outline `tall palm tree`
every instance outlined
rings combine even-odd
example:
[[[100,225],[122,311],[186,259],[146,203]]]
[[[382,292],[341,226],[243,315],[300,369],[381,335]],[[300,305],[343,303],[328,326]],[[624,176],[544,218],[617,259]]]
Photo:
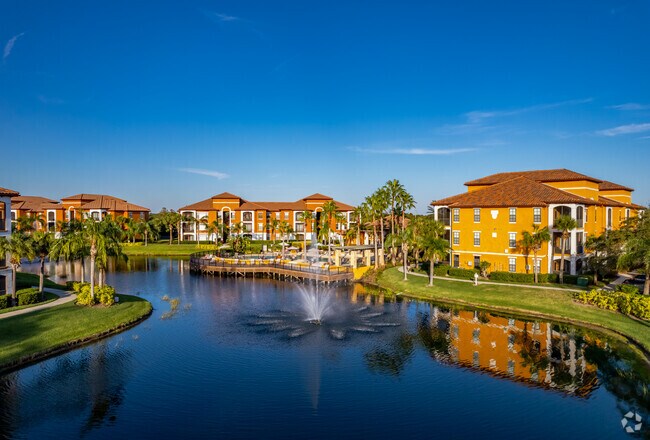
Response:
[[[383,204],[376,193],[366,198],[364,204],[366,205],[373,229],[374,258],[374,268],[377,269],[379,265],[378,255],[379,257],[378,248],[378,236],[377,229],[380,223],[379,222],[383,215],[382,208]]]
[[[537,225],[533,224],[533,228],[532,232],[526,231],[522,231],[522,248],[525,244],[529,250],[533,252],[533,262],[534,282],[538,283],[538,270],[537,257],[538,253],[542,248],[545,243],[551,240],[550,231],[549,233],[548,227],[541,228]]]
[[[127,261],[126,255],[122,253],[121,234],[122,231],[119,225],[107,215],[100,223],[103,239],[98,241],[98,249],[96,261],[98,272],[98,283],[99,287],[103,287],[105,283],[105,275],[108,264],[109,256]]]
[[[336,204],[333,200],[329,200],[323,204],[322,209],[322,220],[321,231],[326,228],[328,248],[328,262],[332,261],[331,260],[331,244],[332,228],[332,224],[336,219],[336,215],[338,210],[338,206]]]
[[[96,265],[98,256],[101,262],[105,257],[105,253],[108,247],[105,242],[109,238],[105,236],[105,225],[102,223],[106,220],[97,221],[89,217],[83,220],[83,226],[82,235],[89,248],[90,266],[90,289],[91,297],[94,301],[95,296],[96,274]]]
[[[54,259],[62,258],[67,261],[80,260],[81,266],[81,283],[85,282],[85,257],[89,256],[89,247],[83,235],[83,222],[74,218],[65,224],[61,231],[61,237],[53,243],[50,253],[50,257]]]
[[[570,237],[571,231],[577,227],[577,221],[568,215],[562,215],[557,218],[553,227],[561,232],[561,251],[560,272],[559,277],[561,285],[563,284],[564,266],[564,258],[566,247],[566,243]]]
[[[423,251],[423,258],[429,261],[429,281],[428,286],[433,286],[434,271],[434,267],[445,255],[449,250],[449,242],[431,231],[423,237],[420,245]],[[443,230],[444,232],[444,225]]]
[[[650,295],[650,211],[646,210],[640,217],[635,217],[624,226],[629,232],[625,234],[626,238],[622,254],[618,260],[618,267],[621,269],[629,269],[633,267],[642,267],[646,275],[643,292],[644,295]]]
[[[9,263],[12,269],[12,290],[11,292],[14,303],[16,298],[16,273],[21,264],[21,260],[24,258],[31,260],[34,258],[34,250],[30,243],[31,238],[24,233],[18,232],[8,238],[4,237],[0,237],[0,254],[2,255],[9,254]]]
[[[393,265],[395,264],[396,250],[394,241],[396,240],[397,236],[395,235],[396,209],[400,198],[405,191],[403,185],[396,179],[387,181],[384,186],[385,194],[389,204],[390,210],[391,234],[392,238],[390,247],[391,251],[391,261]]]
[[[47,231],[40,230],[34,232],[31,237],[31,244],[34,255],[39,258],[40,267],[39,270],[39,291],[42,295],[44,284],[45,260],[50,253],[54,240],[53,234]]]
[[[313,220],[314,216],[312,211],[308,210],[305,210],[300,213],[300,217],[303,223],[303,259],[307,261],[307,241],[306,237],[307,233],[307,225],[309,221],[310,229],[313,234]]]
[[[275,245],[276,238],[276,234],[280,226],[280,222],[281,221],[276,218],[271,218],[268,223],[267,226],[271,234],[272,238],[272,249]]]
[[[402,240],[402,245],[403,263],[405,274],[405,281],[406,279],[406,269],[408,254],[408,245],[415,242],[415,236],[411,233],[407,232],[405,212],[415,207],[415,201],[411,194],[410,194],[404,189],[399,195],[398,201],[401,211],[401,220],[400,224],[401,234],[405,236],[406,240]]]
[[[349,231],[354,231],[355,242],[358,247],[360,244],[360,235],[363,230],[364,226],[364,221],[366,217],[367,212],[367,208],[365,204],[361,204],[353,209],[352,215],[355,220],[352,227]]]

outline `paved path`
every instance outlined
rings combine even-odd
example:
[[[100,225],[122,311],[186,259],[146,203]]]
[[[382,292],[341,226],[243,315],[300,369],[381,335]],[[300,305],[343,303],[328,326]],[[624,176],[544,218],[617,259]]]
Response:
[[[633,276],[632,275],[624,274],[619,274],[618,278],[614,280],[603,288],[606,290],[615,290],[616,286],[621,285],[622,285],[625,280],[633,278]]]
[[[0,315],[0,319],[10,318],[9,317],[21,315],[53,307],[70,302],[76,299],[76,295],[62,290],[49,288],[44,288],[44,291],[50,293],[57,295],[59,298],[53,301],[48,303],[6,313]]]
[[[489,285],[504,286],[508,286],[530,288],[534,289],[555,290],[569,292],[582,292],[582,290],[567,288],[554,287],[526,284],[516,284],[508,283],[494,282],[479,280],[479,285],[485,284]],[[469,283],[473,283],[475,281],[471,280],[460,279],[444,276],[438,276],[434,278],[434,284],[436,279],[443,279],[449,281]],[[428,275],[410,272],[406,273],[410,276],[414,276],[425,277],[428,279]],[[403,273],[403,268],[398,266],[398,270]]]

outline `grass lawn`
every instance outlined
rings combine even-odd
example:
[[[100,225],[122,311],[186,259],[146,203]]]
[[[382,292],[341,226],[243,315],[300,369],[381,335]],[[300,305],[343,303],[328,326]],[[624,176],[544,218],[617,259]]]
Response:
[[[135,321],[149,314],[152,309],[151,303],[139,297],[119,294],[120,302],[112,307],[87,307],[77,306],[72,302],[27,314],[4,319],[0,319],[0,370],[12,363],[45,352],[64,347],[72,342],[85,340]]]
[[[193,253],[201,251],[206,251],[205,247],[212,245],[208,243],[202,243],[203,250],[195,242],[178,244],[174,241],[171,245],[166,241],[160,241],[155,243],[151,243],[146,246],[142,245],[134,246],[124,246],[123,251],[126,255],[133,256],[178,256],[176,257],[189,256]],[[245,253],[260,253],[264,244],[270,249],[272,241],[251,241]],[[301,247],[303,242],[291,242],[296,246]],[[276,250],[281,250],[277,245],[280,241],[276,241]],[[218,246],[214,246],[215,251]]]
[[[16,272],[16,286],[17,290],[33,287],[39,287],[39,276],[35,274],[20,272]],[[44,287],[49,288],[66,290],[66,286],[55,283],[46,277],[44,280]]]
[[[44,292],[44,301],[34,304],[13,307],[2,309],[0,309],[0,315],[6,313],[24,309],[45,304],[54,301],[60,297],[56,295],[48,292]]]
[[[390,268],[379,274],[378,285],[394,292],[400,292],[411,297],[443,301],[499,311],[508,311],[516,314],[529,315],[539,314],[549,319],[605,328],[622,334],[637,342],[650,352],[650,322],[641,322],[630,318],[622,314],[575,302],[572,297],[572,293],[556,290],[481,284],[474,286],[470,283],[455,282],[441,278],[434,278],[434,287],[427,287],[428,278],[410,275],[407,282],[403,281],[403,274],[395,268]]]

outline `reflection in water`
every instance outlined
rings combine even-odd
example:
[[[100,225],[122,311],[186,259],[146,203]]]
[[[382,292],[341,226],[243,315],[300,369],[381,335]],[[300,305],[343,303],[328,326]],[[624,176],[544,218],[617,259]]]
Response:
[[[74,419],[83,414],[84,419],[79,433],[80,437],[106,423],[111,424],[116,422],[116,411],[122,402],[124,394],[124,385],[130,374],[130,353],[120,348],[109,347],[109,341],[103,341],[78,351],[76,356],[65,356],[41,369],[35,369],[29,377],[20,376],[20,371],[0,377],[0,430],[4,438],[10,438],[15,430],[59,420]]]

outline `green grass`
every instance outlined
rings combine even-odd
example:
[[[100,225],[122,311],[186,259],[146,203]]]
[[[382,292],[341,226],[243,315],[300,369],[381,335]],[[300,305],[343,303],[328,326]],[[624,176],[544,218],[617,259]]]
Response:
[[[52,293],[44,292],[44,301],[40,302],[36,304],[32,304],[1,309],[0,310],[0,315],[6,313],[24,309],[41,305],[49,303],[59,298],[60,297]]]
[[[65,347],[68,343],[84,340],[135,321],[149,314],[152,309],[151,303],[141,298],[127,295],[119,295],[121,302],[111,307],[86,307],[78,306],[72,302],[35,312],[0,320],[0,369],[8,364],[52,350]]]
[[[33,287],[39,287],[39,275],[30,273],[20,272],[16,272],[16,286],[17,290]],[[49,288],[66,290],[66,286],[55,283],[45,277],[44,282],[44,287]]]
[[[650,352],[650,322],[641,322],[630,318],[622,314],[579,303],[573,300],[572,293],[559,290],[481,284],[477,286],[467,283],[452,281],[441,278],[434,278],[434,287],[427,287],[428,278],[410,275],[407,282],[403,281],[403,274],[394,267],[381,272],[377,280],[379,285],[394,292],[399,292],[412,297],[468,305],[488,309],[497,310],[526,315],[537,315],[548,319],[599,327],[619,333],[639,343],[646,351]]]
[[[167,241],[160,241],[155,243],[151,243],[146,246],[142,245],[134,246],[124,246],[123,251],[126,255],[133,256],[176,256],[174,257],[189,256],[193,253],[208,250],[199,248],[196,242],[187,243],[181,242],[181,244],[174,243],[170,245]],[[272,241],[251,241],[245,253],[261,253],[263,245],[267,244],[267,248],[271,247]],[[301,246],[301,242],[291,242],[297,246]],[[280,241],[276,241],[276,249],[279,251],[281,249],[277,245]],[[211,243],[206,243],[202,242],[201,246],[211,245]],[[213,249],[217,249],[216,245]]]

